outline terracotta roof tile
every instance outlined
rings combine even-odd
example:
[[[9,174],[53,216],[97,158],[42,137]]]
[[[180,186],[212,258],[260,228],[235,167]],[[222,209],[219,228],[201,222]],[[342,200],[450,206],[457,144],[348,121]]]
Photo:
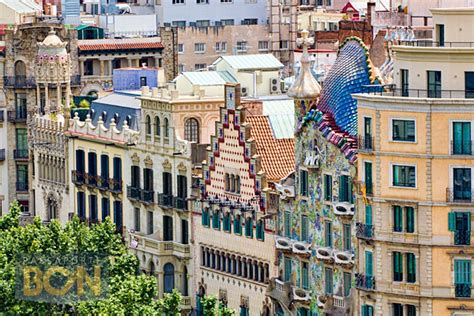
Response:
[[[294,139],[277,139],[273,136],[273,132],[267,115],[250,115],[246,117],[246,122],[251,123],[251,137],[256,141],[257,154],[261,156],[262,169],[266,172],[267,180],[272,181],[279,181],[295,169],[294,156]]]
[[[159,40],[158,38],[135,38],[131,39],[110,39],[88,40],[78,40],[78,47],[80,51],[89,51],[112,50],[142,49],[159,48],[164,48],[163,44]]]

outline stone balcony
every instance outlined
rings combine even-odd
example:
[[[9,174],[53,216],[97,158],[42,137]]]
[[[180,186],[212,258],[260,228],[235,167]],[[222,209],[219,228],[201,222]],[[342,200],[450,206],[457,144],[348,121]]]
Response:
[[[174,256],[181,259],[190,259],[191,257],[190,244],[184,244],[173,241],[166,241],[158,240],[152,237],[145,236],[139,233],[129,233],[127,238],[128,240],[128,246],[130,249],[134,249],[159,256]]]

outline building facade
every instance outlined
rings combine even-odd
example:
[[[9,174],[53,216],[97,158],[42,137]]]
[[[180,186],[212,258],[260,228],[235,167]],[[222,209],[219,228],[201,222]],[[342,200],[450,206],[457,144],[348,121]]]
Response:
[[[473,35],[464,29],[474,21],[474,12],[472,8],[458,9],[432,9],[435,35],[428,48],[416,41],[407,46],[402,44],[394,46],[394,87],[377,96],[369,94],[356,95],[359,112],[358,126],[359,140],[358,179],[362,183],[358,203],[357,235],[359,244],[357,287],[360,315],[472,315],[472,254],[470,250],[471,236],[472,183],[471,172],[473,164],[471,139],[473,112],[472,92],[474,88],[473,48],[467,48],[466,44],[473,41]]]

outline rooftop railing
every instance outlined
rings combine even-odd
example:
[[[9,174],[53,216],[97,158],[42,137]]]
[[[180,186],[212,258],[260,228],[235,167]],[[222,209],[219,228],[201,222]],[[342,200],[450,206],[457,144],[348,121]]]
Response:
[[[474,98],[474,90],[454,90],[432,89],[417,89],[397,88],[396,85],[390,84],[392,85],[369,85],[363,86],[363,93],[374,95],[387,96],[400,97],[423,98],[436,98],[455,99],[453,98],[461,99]]]
[[[414,41],[400,41],[398,46],[402,46],[423,47],[438,47],[459,48],[474,48],[474,42],[450,42],[442,41],[422,40],[418,40]]]

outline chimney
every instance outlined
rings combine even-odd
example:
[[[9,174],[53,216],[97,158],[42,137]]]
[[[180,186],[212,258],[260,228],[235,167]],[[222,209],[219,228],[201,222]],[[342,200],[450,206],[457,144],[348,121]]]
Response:
[[[366,19],[369,25],[371,26],[372,24],[372,19],[375,15],[375,9],[376,3],[371,0],[367,3],[367,12]]]

